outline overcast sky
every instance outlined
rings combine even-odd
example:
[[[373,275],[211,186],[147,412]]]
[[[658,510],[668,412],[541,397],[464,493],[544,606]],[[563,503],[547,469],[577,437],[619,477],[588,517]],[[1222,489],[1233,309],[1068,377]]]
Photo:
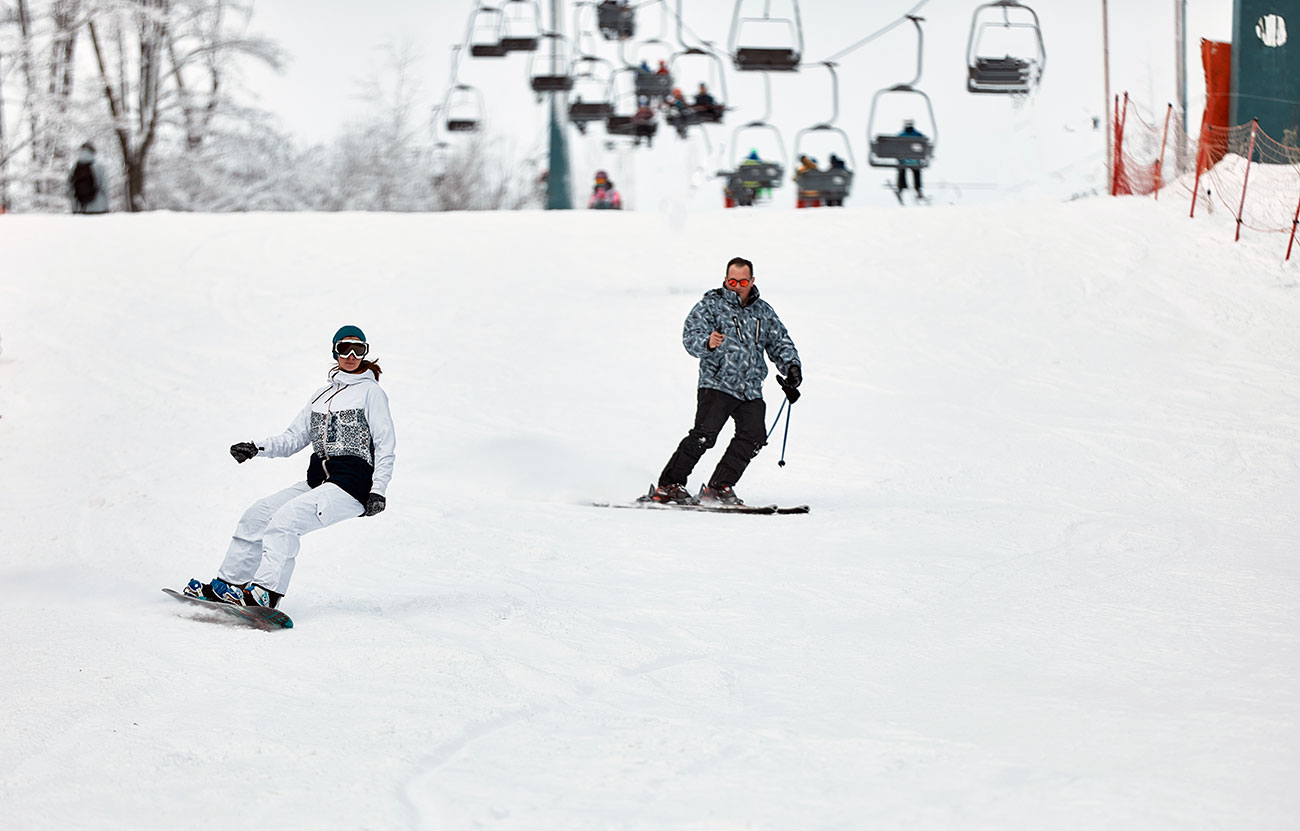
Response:
[[[977,2],[970,0],[931,0],[917,13],[925,19],[924,71],[918,87],[930,95],[939,136],[934,174],[972,183],[1025,176],[1066,176],[1090,148],[1104,148],[1104,134],[1091,131],[1091,117],[1103,113],[1101,0],[1040,0],[1031,4],[1039,17],[1048,58],[1041,88],[1029,100],[970,94],[965,91],[966,44]],[[293,59],[283,74],[254,79],[262,99],[304,143],[326,141],[367,109],[359,95],[363,80],[382,68],[381,44],[406,44],[417,50],[422,112],[441,101],[449,84],[452,45],[464,40],[474,0],[261,0],[256,6],[253,28],[278,40]],[[1161,117],[1166,103],[1176,101],[1174,21],[1178,0],[1116,0],[1110,3],[1111,89],[1115,94],[1126,90]],[[903,26],[839,61],[841,81],[839,126],[846,130],[860,165],[867,150],[868,115],[874,92],[913,77],[917,41],[913,27]],[[501,60],[462,60],[459,79],[483,91],[490,130],[509,137],[523,155],[543,152],[544,114],[528,90],[526,57],[514,55]],[[812,0],[800,3],[806,61],[820,61],[895,20],[917,4],[917,0]],[[802,72],[774,77],[773,123],[779,128],[788,155],[796,131],[831,116],[829,74],[810,66]],[[1188,98],[1191,128],[1196,129],[1204,99],[1199,57],[1199,39],[1230,40],[1232,0],[1187,0]],[[728,67],[728,88],[737,117],[712,132],[715,154],[732,139],[733,124],[763,115],[763,85],[756,73],[737,74]],[[682,0],[682,15],[690,29],[726,50],[733,6],[729,0]],[[638,39],[660,37],[676,49],[675,20],[653,3],[640,11]],[[599,139],[575,144],[576,168],[586,159],[599,163]],[[772,16],[788,17],[789,2],[771,0]],[[566,2],[563,26],[570,35],[574,26],[573,3]],[[625,54],[653,58],[662,52],[653,44]],[[617,61],[615,45],[600,41],[601,55]],[[737,136],[738,145],[766,141],[765,136]],[[764,0],[754,0],[744,8],[761,11]],[[541,11],[549,20],[549,2],[542,0]]]

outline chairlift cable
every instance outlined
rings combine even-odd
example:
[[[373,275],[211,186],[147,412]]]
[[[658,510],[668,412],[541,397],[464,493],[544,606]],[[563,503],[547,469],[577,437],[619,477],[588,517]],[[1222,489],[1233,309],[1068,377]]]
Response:
[[[684,49],[696,48],[698,47],[687,47],[685,42],[681,35],[683,30],[702,45],[698,49],[706,53],[721,58],[730,56],[726,53],[720,52],[714,48],[714,43],[702,38],[685,23],[684,17],[680,12],[681,0],[678,0],[678,11],[671,9],[665,0],[656,0],[664,3],[665,9],[676,20],[678,31],[678,40]]]
[[[928,4],[929,0],[921,0],[903,15],[886,26],[827,58],[821,63],[833,63],[907,22],[915,13]]]

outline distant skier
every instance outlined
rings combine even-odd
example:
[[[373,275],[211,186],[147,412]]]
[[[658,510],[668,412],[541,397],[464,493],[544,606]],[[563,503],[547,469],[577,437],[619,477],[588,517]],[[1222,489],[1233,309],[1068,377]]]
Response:
[[[910,158],[899,159],[898,166],[897,183],[901,201],[901,193],[907,189],[906,182],[906,174],[909,169],[912,174],[913,184],[918,201],[923,199],[921,179],[921,163],[918,159]],[[901,137],[916,138],[927,138],[924,134],[915,128],[914,121],[910,119],[905,119],[902,131],[897,135]]]
[[[762,384],[768,373],[765,353],[785,376],[777,379],[792,402],[800,395],[796,390],[802,380],[801,364],[795,345],[774,309],[760,298],[753,277],[753,263],[737,256],[728,262],[723,286],[707,292],[687,316],[683,329],[683,344],[689,354],[700,359],[695,424],[673,453],[650,497],[653,501],[680,504],[705,503],[743,505],[733,488],[766,442],[765,417]],[[686,488],[687,479],[705,452],[714,446],[727,419],[735,420],[736,433],[697,499]]]
[[[107,179],[102,166],[96,160],[95,147],[89,142],[85,142],[80,148],[77,160],[74,164],[68,176],[68,193],[72,203],[72,212],[80,214],[103,214],[109,211],[107,187]]]
[[[386,394],[378,385],[379,365],[367,359],[369,347],[360,328],[345,325],[334,335],[332,352],[337,364],[329,371],[329,383],[318,391],[283,433],[255,442],[240,442],[230,447],[231,454],[239,464],[255,456],[288,457],[311,445],[313,449],[305,480],[253,503],[240,518],[217,576],[209,585],[193,578],[183,591],[186,595],[240,605],[275,608],[286,591],[293,572],[302,535],[353,517],[377,515],[386,508],[385,492],[393,471],[395,437]]]
[[[621,195],[616,191],[609,191],[603,187],[598,187],[589,200],[589,209],[600,210],[621,210]]]

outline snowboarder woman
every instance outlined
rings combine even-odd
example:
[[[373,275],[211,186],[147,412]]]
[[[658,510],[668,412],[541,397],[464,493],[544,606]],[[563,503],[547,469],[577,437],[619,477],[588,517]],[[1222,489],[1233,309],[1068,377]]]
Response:
[[[209,585],[192,579],[184,590],[186,595],[247,606],[276,607],[289,586],[302,535],[356,516],[374,516],[386,508],[385,492],[393,471],[395,439],[386,393],[377,385],[381,367],[366,358],[369,348],[361,329],[344,325],[334,336],[332,353],[337,365],[329,371],[329,383],[317,391],[284,432],[257,442],[240,442],[230,447],[231,454],[239,464],[255,456],[288,457],[311,445],[313,449],[305,480],[253,503],[240,518],[217,576]]]
[[[732,490],[746,468],[766,443],[765,410],[761,386],[768,373],[764,352],[786,376],[777,380],[793,402],[802,379],[801,364],[795,345],[774,309],[759,297],[751,262],[738,256],[729,261],[723,286],[707,292],[687,316],[683,329],[683,344],[689,354],[700,359],[695,424],[670,458],[649,498],[653,501],[678,504],[717,503],[735,505],[744,504]],[[736,433],[697,500],[685,487],[689,476],[705,451],[713,447],[728,418],[735,420]]]

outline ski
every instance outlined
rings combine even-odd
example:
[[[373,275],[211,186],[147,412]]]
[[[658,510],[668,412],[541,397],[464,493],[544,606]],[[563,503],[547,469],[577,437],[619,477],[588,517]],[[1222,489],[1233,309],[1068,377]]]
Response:
[[[169,588],[162,588],[163,592],[181,601],[198,605],[211,612],[229,616],[233,622],[240,622],[261,629],[269,631],[292,628],[294,622],[285,614],[277,610],[258,607],[248,607],[193,597]]]
[[[805,514],[810,512],[810,505],[790,506],[766,505],[688,505],[669,503],[660,503],[646,500],[628,503],[618,502],[592,502],[593,506],[598,507],[668,511],[720,513],[755,515],[776,515]]]

